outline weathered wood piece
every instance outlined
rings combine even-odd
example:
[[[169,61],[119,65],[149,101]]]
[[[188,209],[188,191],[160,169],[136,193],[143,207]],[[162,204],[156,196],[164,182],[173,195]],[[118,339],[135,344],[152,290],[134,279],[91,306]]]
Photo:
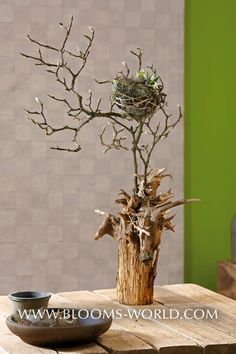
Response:
[[[175,291],[182,295],[186,295],[194,301],[202,303],[223,311],[223,312],[232,316],[236,316],[236,301],[213,291],[195,284],[173,284],[175,285],[166,286],[164,287]]]
[[[55,350],[51,349],[36,347],[25,343],[19,338],[10,334],[2,334],[1,332],[0,337],[0,354],[57,354]]]
[[[196,302],[193,299],[187,296],[187,292],[185,292],[185,295],[178,293],[178,291],[170,286],[165,287],[155,287],[155,293],[154,298],[164,303],[164,305],[170,308],[174,308],[180,312],[182,317],[186,317],[186,320],[189,321],[201,322],[201,325],[204,324],[216,329],[224,334],[232,336],[236,339],[236,319],[235,317],[225,313],[222,310],[214,308],[215,307],[200,301]]]
[[[130,319],[127,310],[131,307],[118,304],[113,301],[116,297],[116,291],[113,289],[109,290],[101,290],[93,293],[87,292],[81,292],[65,293],[59,294],[67,299],[72,297],[73,303],[80,304],[80,307],[91,307],[101,309],[105,309],[108,311],[118,311],[122,314],[122,318],[116,319],[113,322],[113,326],[116,325],[121,330],[129,331],[135,338],[131,341],[139,343],[138,338],[151,345],[144,349],[150,351],[150,346],[159,352],[165,352],[166,354],[181,353],[186,354],[190,352],[194,354],[202,353],[201,348],[195,343],[186,338],[185,337],[166,327],[161,324],[157,324],[141,318],[137,322],[136,318]],[[124,344],[123,344],[125,338],[115,343],[119,346],[113,349],[115,353],[123,352]],[[142,309],[153,308],[153,306],[139,306],[138,309]],[[104,342],[100,342],[109,332],[100,337],[99,342],[100,344],[104,344]],[[110,293],[111,298],[107,297]],[[130,350],[130,348],[126,348],[126,350]],[[177,352],[179,348],[181,351]]]
[[[107,354],[108,352],[102,347],[93,343],[92,344],[88,344],[80,345],[75,347],[69,348],[56,348],[56,353],[59,354],[65,354],[63,353],[72,354]]]
[[[148,354],[155,354],[156,352],[152,347],[143,341],[127,331],[119,330],[111,330],[105,335],[100,336],[98,339],[98,343],[105,347],[109,352],[109,353],[118,354],[133,354],[137,353]]]
[[[190,321],[186,319],[180,317],[174,320],[168,319],[163,320],[155,319],[154,321],[159,324],[163,324],[172,330],[176,331],[178,334],[183,335],[190,340],[196,343],[201,348],[203,353],[211,354],[216,353],[224,353],[226,352],[232,354],[236,353],[236,338],[229,335],[211,326],[207,323],[203,323],[202,321],[192,320]],[[161,305],[161,303],[168,303],[169,295],[173,295],[166,292],[166,297],[159,298],[156,300],[160,303],[158,305],[154,305],[147,307],[153,309],[162,307],[160,308],[166,309],[166,306]],[[112,299],[114,302],[116,299],[116,292],[112,289],[108,290],[101,290],[97,292],[107,297]],[[178,309],[181,315],[181,308],[182,306],[181,299],[177,300],[173,299],[173,304],[172,308],[179,307]],[[174,349],[174,353],[178,353],[179,348],[177,344]],[[191,307],[192,301],[188,301],[190,309]],[[190,353],[194,352],[189,350],[189,354]],[[178,297],[177,293],[175,297]],[[154,297],[155,300],[155,294]]]
[[[98,343],[103,346],[107,349],[109,348],[109,352],[117,354],[120,353],[133,353],[135,347],[138,353],[156,353],[152,346],[147,343],[134,335],[125,330],[126,328],[121,324],[127,319],[123,316],[125,315],[125,311],[123,306],[112,302],[107,299],[92,292],[86,291],[81,291],[77,292],[59,293],[60,297],[62,297],[67,300],[71,299],[72,303],[81,308],[87,308],[101,310],[106,310],[108,314],[112,309],[115,316],[115,310],[122,315],[122,318],[119,320],[114,319],[110,330],[100,337],[98,339]],[[115,337],[118,340],[114,340]]]
[[[233,299],[236,299],[236,263],[234,263],[230,261],[218,261],[217,266],[217,284],[218,292],[223,295],[229,297]]]

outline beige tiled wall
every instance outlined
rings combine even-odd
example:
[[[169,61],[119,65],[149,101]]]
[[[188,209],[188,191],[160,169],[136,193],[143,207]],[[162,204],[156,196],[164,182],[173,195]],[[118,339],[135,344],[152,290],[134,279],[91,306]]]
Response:
[[[85,129],[80,141],[84,149],[78,154],[60,153],[49,149],[52,142],[45,138],[41,131],[30,125],[25,118],[22,107],[32,108],[36,106],[35,95],[46,100],[49,114],[53,121],[58,120],[63,116],[63,107],[48,103],[45,97],[47,93],[61,94],[51,81],[49,77],[20,56],[17,52],[33,50],[25,39],[25,34],[30,33],[35,37],[57,43],[61,33],[58,25],[60,21],[68,22],[72,13],[75,18],[75,25],[72,37],[72,44],[77,46],[88,24],[96,29],[96,39],[87,68],[82,77],[80,87],[85,95],[90,87],[99,95],[108,94],[109,87],[96,86],[91,77],[101,79],[112,78],[115,72],[120,70],[122,61],[126,60],[133,67],[134,63],[128,51],[138,46],[144,49],[146,64],[156,63],[166,85],[169,96],[169,108],[176,110],[176,104],[183,102],[183,0],[0,0],[0,202],[0,293],[4,294],[17,289],[42,289],[53,291],[110,287],[115,286],[116,260],[116,244],[108,237],[95,243],[92,236],[101,221],[99,216],[94,214],[93,209],[114,210],[113,202],[121,186],[128,191],[131,184],[131,161],[128,154],[113,152],[104,157],[97,136],[98,130],[102,125],[98,122],[92,129]],[[176,219],[176,234],[167,233],[163,239],[157,282],[162,283],[181,282],[183,267],[183,212],[179,208]],[[180,197],[183,193],[183,130],[182,122],[165,144],[161,145],[154,155],[153,166],[166,167],[174,178],[173,190]],[[60,141],[68,137],[59,136]]]

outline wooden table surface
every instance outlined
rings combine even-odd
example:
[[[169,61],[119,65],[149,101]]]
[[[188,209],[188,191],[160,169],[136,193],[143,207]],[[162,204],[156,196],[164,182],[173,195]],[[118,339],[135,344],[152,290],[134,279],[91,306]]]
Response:
[[[5,318],[11,313],[11,306],[6,296],[0,296],[0,354],[60,354],[64,353],[77,354],[85,354],[125,353],[129,354],[134,353],[192,354],[224,354],[236,354],[236,301],[194,284],[177,284],[155,288],[154,304],[150,306],[133,307],[120,305],[116,301],[116,293],[115,289],[99,290],[93,292],[85,291],[58,293],[52,296],[49,306],[71,307],[105,309],[109,311],[113,309],[117,315],[110,330],[98,338],[96,343],[65,349],[60,348],[46,349],[34,347],[23,342],[17,337],[10,333],[5,324]],[[133,309],[142,311],[138,319],[130,319],[130,314],[134,314]],[[194,313],[197,318],[201,317],[201,313],[205,315],[203,319],[188,319],[184,317],[191,317]],[[174,309],[171,314],[179,314],[178,318],[170,319],[170,309]],[[210,313],[219,318],[208,318]],[[153,314],[152,318],[147,319],[150,315],[150,308]],[[122,311],[122,319],[118,318]]]

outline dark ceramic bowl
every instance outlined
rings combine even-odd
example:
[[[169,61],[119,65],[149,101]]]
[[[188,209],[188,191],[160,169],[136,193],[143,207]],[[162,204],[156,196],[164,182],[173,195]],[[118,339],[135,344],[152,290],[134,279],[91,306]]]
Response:
[[[13,313],[15,313],[19,310],[22,311],[25,309],[34,309],[47,308],[49,300],[52,294],[44,292],[28,291],[22,291],[20,292],[16,292],[12,293],[8,296],[12,303],[13,307]]]
[[[88,310],[70,309],[70,311],[74,311],[75,315],[80,313],[79,319],[80,317],[79,323],[75,326],[46,327],[41,327],[16,323],[13,315],[6,318],[6,323],[11,332],[20,337],[25,342],[33,345],[45,347],[46,346],[66,346],[76,344],[93,342],[99,336],[104,333],[111,327],[112,319],[105,316],[98,316]],[[47,312],[56,311],[61,311],[64,309],[54,308],[49,308]]]

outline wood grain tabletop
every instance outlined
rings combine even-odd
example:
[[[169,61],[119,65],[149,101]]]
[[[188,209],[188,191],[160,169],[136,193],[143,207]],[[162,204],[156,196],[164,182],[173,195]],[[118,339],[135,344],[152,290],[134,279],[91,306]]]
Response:
[[[68,348],[54,348],[50,349],[40,348],[26,344],[8,330],[5,323],[5,319],[11,312],[11,304],[6,296],[0,296],[0,354],[60,354],[64,353],[77,354],[99,354],[110,353],[115,354],[152,353],[175,354],[236,354],[236,301],[194,284],[176,284],[155,287],[153,305],[143,306],[127,306],[118,304],[116,300],[116,289],[89,291],[66,292],[53,295],[50,301],[49,307],[71,307],[91,309],[95,309],[101,312],[105,310],[107,314],[113,316],[113,322],[110,330],[98,338],[95,343]]]

